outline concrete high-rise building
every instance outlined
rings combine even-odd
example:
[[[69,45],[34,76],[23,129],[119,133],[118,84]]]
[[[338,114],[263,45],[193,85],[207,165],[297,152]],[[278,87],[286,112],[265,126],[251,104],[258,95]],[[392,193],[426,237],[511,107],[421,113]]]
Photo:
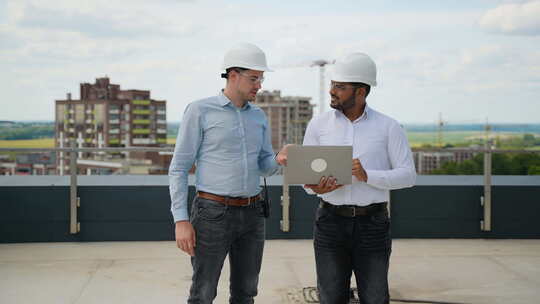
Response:
[[[475,152],[471,151],[454,151],[450,148],[445,152],[429,152],[417,151],[413,152],[413,157],[415,165],[416,170],[418,174],[429,174],[435,170],[441,168],[445,163],[450,162],[462,163],[464,161],[472,159],[476,154]]]
[[[313,115],[313,105],[310,103],[311,97],[287,96],[282,97],[278,89],[273,91],[263,91],[257,94],[254,104],[258,106],[265,112],[269,122],[272,136],[271,140],[274,151],[279,151],[284,144],[302,144],[307,125]]]
[[[151,99],[149,90],[121,90],[119,85],[110,83],[109,77],[97,78],[95,84],[85,83],[80,83],[80,99],[71,99],[71,93],[67,93],[67,100],[56,100],[55,137],[55,147],[68,147],[70,139],[75,139],[78,147],[119,147],[142,146],[160,146],[166,144],[167,131],[166,112],[166,101],[155,100]],[[60,152],[59,163],[66,162],[64,155]],[[92,153],[85,155],[79,153],[79,158],[86,158],[91,157]],[[59,173],[64,175],[63,166],[59,166]]]

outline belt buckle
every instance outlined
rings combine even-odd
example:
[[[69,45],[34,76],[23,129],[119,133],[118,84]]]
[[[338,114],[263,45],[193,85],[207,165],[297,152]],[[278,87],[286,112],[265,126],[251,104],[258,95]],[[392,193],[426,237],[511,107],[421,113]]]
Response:
[[[340,208],[343,210],[352,210],[352,212],[351,213],[347,213],[343,214],[344,216],[351,217],[355,217],[357,215],[356,212],[356,208],[353,206],[341,206]]]

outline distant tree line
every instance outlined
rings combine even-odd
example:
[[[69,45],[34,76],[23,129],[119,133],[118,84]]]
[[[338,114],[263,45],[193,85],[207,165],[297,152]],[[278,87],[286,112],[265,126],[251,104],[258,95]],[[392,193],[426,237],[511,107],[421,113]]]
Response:
[[[540,136],[537,134],[533,134],[527,133],[522,135],[518,134],[514,136],[505,136],[507,137],[496,136],[492,139],[492,143],[496,148],[503,149],[526,149],[536,147],[540,147]],[[476,146],[483,146],[484,142],[484,138],[474,138],[466,141],[452,144],[448,143],[444,144],[442,148],[456,148]],[[422,148],[437,148],[436,144],[425,143],[420,146]]]
[[[540,154],[526,153],[519,154],[501,153],[492,153],[492,175],[540,175]],[[464,161],[462,163],[450,162],[444,163],[441,168],[433,171],[432,174],[447,175],[483,175],[484,154],[478,154],[473,159]]]
[[[19,122],[12,125],[4,126],[0,126],[0,140],[11,140],[26,139],[49,138],[54,137],[54,123],[50,122],[44,123],[19,123]]]
[[[50,138],[54,137],[54,122],[17,122],[13,124],[0,125],[0,140],[20,140],[27,139]],[[176,137],[180,123],[168,123],[168,137]]]
[[[540,146],[540,137],[537,137],[533,134],[526,133],[521,137],[513,137],[501,139],[497,138],[495,141],[496,146],[500,148],[530,148],[536,146]]]
[[[540,124],[525,124],[512,123],[508,124],[491,124],[491,132],[503,132],[526,133],[540,133]],[[485,124],[445,124],[442,129],[444,131],[472,131],[483,132],[485,129]],[[405,124],[404,126],[407,131],[418,132],[438,132],[438,126],[431,123],[429,124]]]

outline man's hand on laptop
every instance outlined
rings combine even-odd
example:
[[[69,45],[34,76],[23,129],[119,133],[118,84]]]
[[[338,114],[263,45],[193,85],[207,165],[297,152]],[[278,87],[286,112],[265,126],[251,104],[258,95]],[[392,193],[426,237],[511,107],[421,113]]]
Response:
[[[293,146],[293,144],[287,144],[280,150],[276,157],[276,161],[279,165],[284,166],[288,165],[287,164],[287,151],[288,147]]]
[[[195,245],[195,232],[192,225],[189,221],[178,221],[175,225],[175,235],[177,247],[191,256],[195,255],[194,249]]]
[[[337,180],[333,177],[332,176],[326,177],[323,176],[320,181],[318,185],[312,184],[306,184],[305,187],[311,189],[316,193],[318,194],[322,194],[330,192],[335,190],[343,186],[344,185],[341,185],[337,184]]]
[[[359,181],[367,182],[368,176],[367,178],[367,174],[359,160],[359,159],[355,158],[357,159],[353,159],[352,164],[352,175],[356,177]]]

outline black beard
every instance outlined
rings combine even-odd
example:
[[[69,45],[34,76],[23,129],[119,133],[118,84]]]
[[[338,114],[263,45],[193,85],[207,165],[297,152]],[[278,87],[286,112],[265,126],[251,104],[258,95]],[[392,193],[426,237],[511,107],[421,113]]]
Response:
[[[345,111],[355,106],[356,102],[355,101],[355,97],[353,94],[351,97],[341,103],[335,104],[331,103],[330,105],[331,107],[344,113]]]

